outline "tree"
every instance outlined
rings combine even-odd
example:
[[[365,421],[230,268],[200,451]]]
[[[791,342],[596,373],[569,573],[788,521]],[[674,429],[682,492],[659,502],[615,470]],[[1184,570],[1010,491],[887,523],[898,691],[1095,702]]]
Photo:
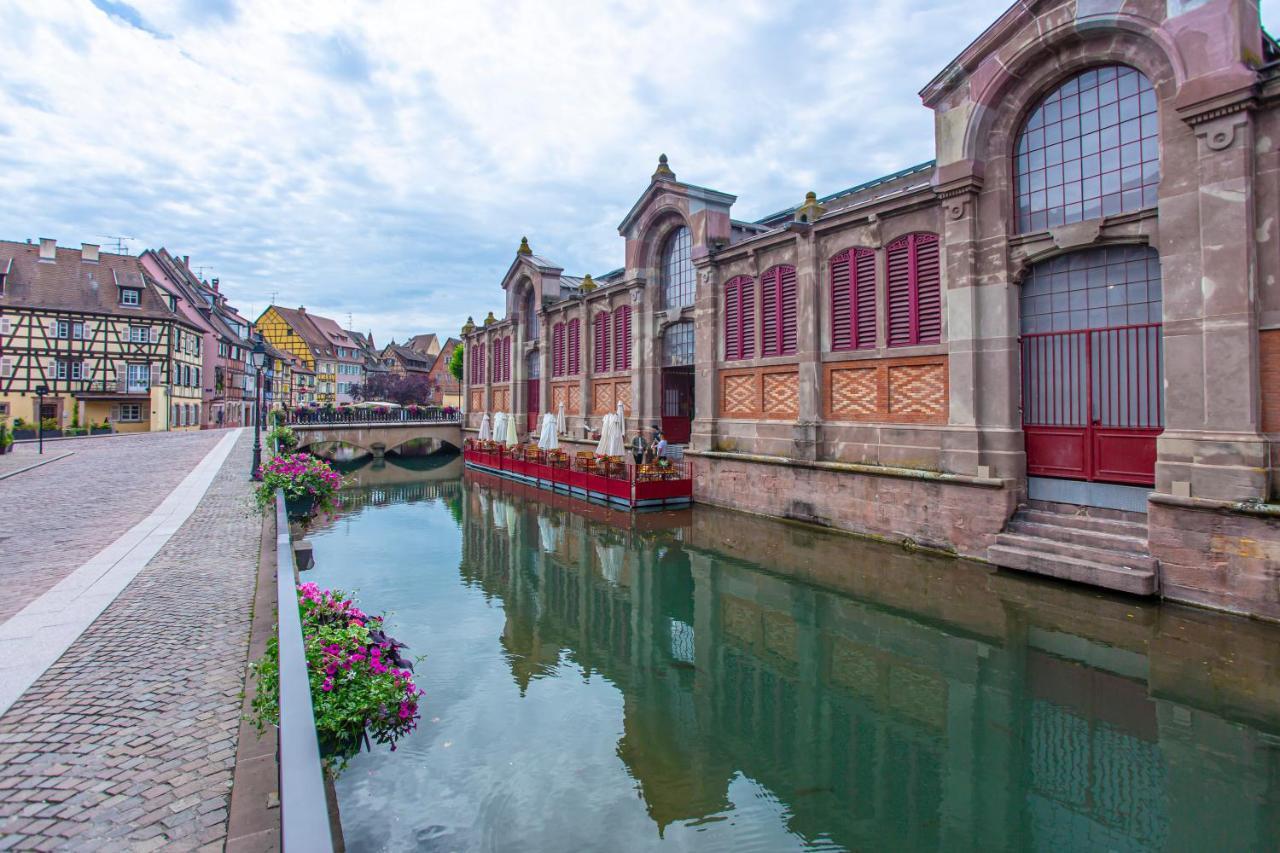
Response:
[[[361,401],[387,401],[405,405],[428,405],[435,402],[438,390],[436,381],[424,373],[409,373],[401,375],[392,373],[382,373],[369,376],[364,384],[354,387],[351,392],[354,398]]]
[[[457,382],[462,383],[463,379],[464,349],[465,344],[459,343],[455,347],[452,353],[448,367],[451,374]]]

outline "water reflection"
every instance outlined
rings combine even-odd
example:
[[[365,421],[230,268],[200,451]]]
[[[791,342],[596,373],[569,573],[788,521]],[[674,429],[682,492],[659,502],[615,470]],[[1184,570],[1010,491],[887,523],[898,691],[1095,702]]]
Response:
[[[1188,609],[1122,600],[705,507],[650,515],[621,513],[469,472],[465,486],[439,484],[433,516],[393,506],[363,515],[342,537],[316,536],[319,581],[359,588],[368,605],[395,608],[394,624],[427,660],[428,725],[411,740],[409,754],[363,756],[338,786],[350,849],[939,849],[1275,849],[1280,846],[1277,741],[1280,720],[1279,633],[1272,627]],[[410,537],[415,524],[429,527],[430,542]],[[448,527],[460,542],[442,545]]]

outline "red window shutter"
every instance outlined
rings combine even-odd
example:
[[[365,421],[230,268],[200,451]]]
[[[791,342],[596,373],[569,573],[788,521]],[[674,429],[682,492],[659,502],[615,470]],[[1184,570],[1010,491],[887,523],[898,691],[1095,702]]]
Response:
[[[761,279],[761,293],[762,315],[761,321],[762,355],[766,357],[778,355],[778,313],[777,309],[778,293],[778,269],[774,268],[765,273]]]
[[[852,288],[852,297],[854,305],[854,335],[853,346],[857,348],[874,348],[876,343],[876,319],[875,252],[867,247],[853,250],[853,266],[856,278]]]
[[[569,321],[568,330],[568,375],[576,375],[580,374],[580,321],[577,317]]]
[[[888,324],[887,343],[889,347],[911,345],[914,341],[913,302],[909,235],[892,242],[887,248],[887,310]]]
[[[552,344],[552,375],[556,377],[562,376],[564,372],[564,323],[557,323],[553,325]]]
[[[740,293],[739,300],[741,308],[740,338],[741,342],[741,358],[746,359],[754,358],[756,352],[755,309],[756,305],[755,282],[751,277],[741,277],[740,282]]]
[[[917,342],[923,344],[940,342],[942,325],[942,309],[940,279],[940,263],[938,239],[935,234],[915,234],[914,238],[915,244],[915,272],[917,315]]]
[[[797,281],[795,267],[785,266],[779,270],[779,314],[780,342],[779,355],[794,355],[797,351],[797,333],[798,329],[797,306]]]
[[[740,278],[734,278],[727,281],[725,289],[724,314],[725,360],[736,360],[742,358],[741,347],[741,335]]]
[[[597,314],[594,321],[593,372],[598,373],[608,372],[610,368],[609,351],[609,315],[603,312]]]
[[[830,259],[831,307],[831,348],[836,351],[854,348],[852,325],[852,309],[850,267],[851,250],[844,250]]]
[[[509,335],[506,339],[505,352],[505,359],[504,376],[507,381],[511,381],[512,361],[513,338]]]
[[[480,382],[484,384],[487,380],[485,358],[485,347],[482,343],[478,348],[479,370]]]
[[[631,362],[631,329],[630,314],[631,310],[629,306],[621,306],[614,311],[614,370],[629,370]]]

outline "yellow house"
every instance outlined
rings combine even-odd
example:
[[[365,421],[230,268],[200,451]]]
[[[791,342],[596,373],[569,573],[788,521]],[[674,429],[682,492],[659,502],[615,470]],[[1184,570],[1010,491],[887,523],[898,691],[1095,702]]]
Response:
[[[0,415],[29,424],[51,419],[57,429],[109,424],[117,431],[199,429],[202,394],[201,331],[177,312],[175,303],[148,278],[135,257],[102,253],[96,245],[84,243],[81,249],[59,248],[53,239],[42,239],[39,245],[0,241]],[[36,392],[42,386],[48,392],[41,398]]]
[[[305,369],[314,373],[314,402],[334,402],[337,382],[337,355],[332,345],[321,330],[312,321],[303,306],[293,310],[272,304],[260,316],[255,325],[266,341],[279,350],[294,355]]]

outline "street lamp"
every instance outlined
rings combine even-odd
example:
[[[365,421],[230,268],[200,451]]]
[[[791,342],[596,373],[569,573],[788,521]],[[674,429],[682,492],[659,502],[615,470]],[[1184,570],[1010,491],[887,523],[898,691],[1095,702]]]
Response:
[[[36,416],[38,431],[38,453],[42,456],[43,450],[43,398],[50,393],[50,388],[46,385],[37,385],[35,389],[38,399],[36,412]]]
[[[266,349],[263,341],[260,336],[255,342],[251,354],[251,362],[255,371],[255,399],[254,438],[252,468],[251,475],[253,480],[261,480],[260,411],[262,373],[266,358]]]

